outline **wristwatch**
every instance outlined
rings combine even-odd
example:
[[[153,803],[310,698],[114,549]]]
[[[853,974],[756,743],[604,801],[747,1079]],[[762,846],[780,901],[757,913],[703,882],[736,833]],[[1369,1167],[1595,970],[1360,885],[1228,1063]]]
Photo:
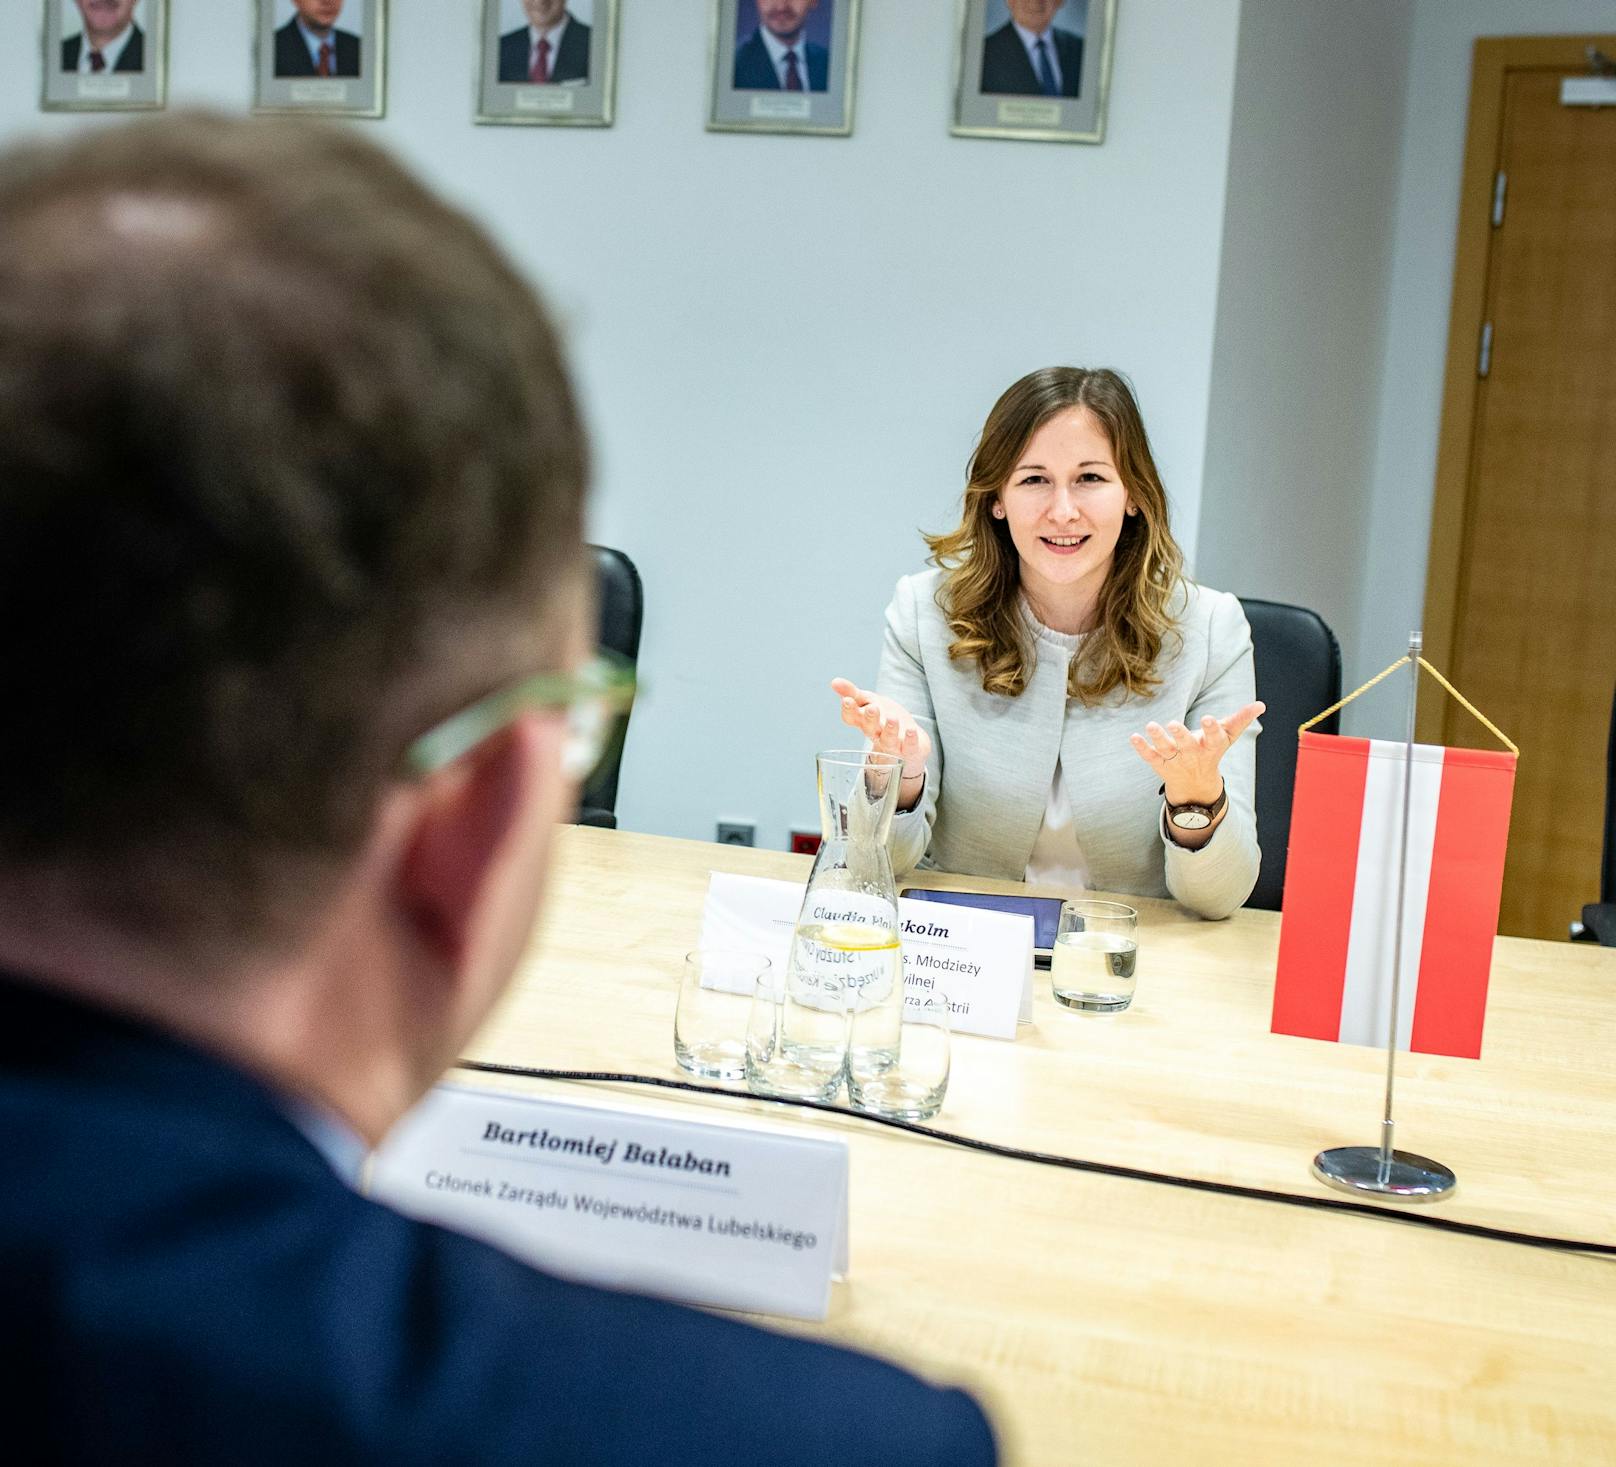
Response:
[[[1210,805],[1192,802],[1176,805],[1165,801],[1165,785],[1160,792],[1164,798],[1166,816],[1177,829],[1188,831],[1204,830],[1212,824],[1227,803],[1227,788],[1223,788],[1215,801]]]

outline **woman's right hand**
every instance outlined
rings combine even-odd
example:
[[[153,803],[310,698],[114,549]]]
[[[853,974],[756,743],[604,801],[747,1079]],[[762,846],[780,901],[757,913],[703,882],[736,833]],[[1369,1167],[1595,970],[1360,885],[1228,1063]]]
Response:
[[[862,732],[877,751],[898,755],[903,759],[903,781],[918,785],[932,750],[931,739],[907,711],[894,700],[859,688],[847,679],[835,678],[829,686],[840,697],[842,722]],[[900,799],[900,805],[905,808],[913,801]]]

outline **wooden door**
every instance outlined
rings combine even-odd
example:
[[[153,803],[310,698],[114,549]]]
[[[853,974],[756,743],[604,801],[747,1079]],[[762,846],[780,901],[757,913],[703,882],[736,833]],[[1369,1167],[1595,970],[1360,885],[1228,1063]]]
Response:
[[[1563,105],[1561,78],[1587,69],[1527,66],[1505,68],[1485,254],[1482,323],[1469,364],[1473,399],[1447,662],[1453,682],[1521,745],[1500,923],[1502,933],[1563,939],[1583,903],[1596,899],[1601,855],[1607,736],[1616,674],[1616,108]],[[1445,707],[1440,736],[1448,744],[1489,745],[1490,738],[1460,707]]]

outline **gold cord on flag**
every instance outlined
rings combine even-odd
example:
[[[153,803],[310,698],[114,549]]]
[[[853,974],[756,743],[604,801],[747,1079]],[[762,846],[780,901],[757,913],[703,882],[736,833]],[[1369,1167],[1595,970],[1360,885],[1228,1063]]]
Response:
[[[1418,658],[1419,667],[1429,674],[1518,759],[1520,752],[1518,746],[1459,692],[1443,675],[1422,656]],[[1410,656],[1406,654],[1400,658],[1344,698],[1300,726],[1298,730],[1299,736],[1341,709],[1411,661]]]

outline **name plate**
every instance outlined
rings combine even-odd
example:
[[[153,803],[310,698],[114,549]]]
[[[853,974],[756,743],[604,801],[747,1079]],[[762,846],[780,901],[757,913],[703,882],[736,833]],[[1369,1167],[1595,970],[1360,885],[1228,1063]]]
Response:
[[[1560,100],[1562,105],[1573,106],[1616,106],[1616,75],[1566,77],[1561,80]]]
[[[133,91],[132,78],[125,76],[92,75],[80,77],[77,82],[77,96],[87,100],[118,100],[131,98]]]
[[[812,118],[812,98],[808,95],[790,95],[778,96],[767,94],[753,97],[750,102],[750,115],[756,119],[806,121]]]
[[[348,87],[345,81],[323,79],[314,81],[296,81],[289,84],[289,97],[292,102],[300,104],[324,104],[341,105],[347,101]]]
[[[821,1321],[828,1312],[832,1276],[847,1273],[848,1150],[844,1141],[755,1128],[672,1119],[605,1104],[564,1102],[440,1084],[407,1116],[370,1160],[367,1191],[402,1212],[479,1238],[559,1275],[604,1287],[628,1289],[686,1302]]]
[[[515,94],[515,103],[517,110],[549,114],[564,114],[573,112],[576,108],[578,92],[560,87],[548,87],[518,90]]]
[[[898,898],[907,1002],[917,1006],[935,991],[948,995],[951,1029],[960,1032],[1014,1040],[1018,1021],[1032,1022],[1034,925],[1030,916]],[[750,949],[768,957],[775,973],[787,972],[792,936],[804,898],[804,886],[785,881],[714,872],[709,881],[700,942],[703,947]]]
[[[1008,126],[1032,126],[1059,127],[1062,117],[1062,109],[1059,101],[1005,101],[998,104],[997,115],[999,123]]]

